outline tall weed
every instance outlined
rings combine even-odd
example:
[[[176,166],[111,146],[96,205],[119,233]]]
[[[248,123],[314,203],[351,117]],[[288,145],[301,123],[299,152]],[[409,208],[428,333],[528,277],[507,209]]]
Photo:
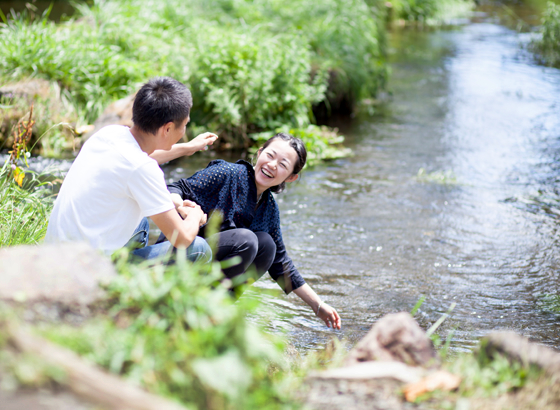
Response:
[[[42,240],[46,232],[48,221],[52,207],[52,198],[50,194],[50,190],[44,189],[46,184],[38,175],[27,171],[21,187],[17,184],[12,175],[12,168],[7,160],[0,170],[0,247],[24,244],[37,244]]]

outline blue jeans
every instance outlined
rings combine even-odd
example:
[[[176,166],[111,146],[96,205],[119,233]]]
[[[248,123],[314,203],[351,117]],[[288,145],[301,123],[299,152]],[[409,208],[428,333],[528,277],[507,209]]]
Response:
[[[149,232],[149,224],[147,218],[143,218],[133,235],[126,245],[128,247],[136,248],[130,253],[143,259],[153,259],[163,257],[172,254],[174,248],[168,240],[164,242],[148,246]],[[190,246],[186,249],[187,253],[187,259],[192,262],[198,262],[207,263],[212,260],[212,251],[207,242],[202,238],[197,236]]]

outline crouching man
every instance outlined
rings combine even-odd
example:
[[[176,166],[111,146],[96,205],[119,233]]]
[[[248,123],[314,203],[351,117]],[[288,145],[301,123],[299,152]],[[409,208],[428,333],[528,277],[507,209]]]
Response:
[[[107,126],[96,133],[85,143],[65,178],[50,217],[45,242],[85,241],[108,254],[127,245],[137,248],[131,253],[143,259],[150,259],[169,254],[173,248],[186,249],[188,259],[192,261],[211,261],[211,251],[205,240],[197,235],[200,226],[206,222],[206,216],[197,204],[186,202],[177,209],[171,200],[162,172],[157,161],[164,162],[168,158],[192,154],[205,148],[216,140],[217,136],[210,133],[202,134],[188,143],[176,144],[184,135],[192,104],[192,96],[186,86],[172,78],[160,77],[148,81],[137,93],[133,106],[133,128],[117,125]],[[150,217],[167,238],[173,238],[171,242],[147,246],[149,226],[146,217]]]

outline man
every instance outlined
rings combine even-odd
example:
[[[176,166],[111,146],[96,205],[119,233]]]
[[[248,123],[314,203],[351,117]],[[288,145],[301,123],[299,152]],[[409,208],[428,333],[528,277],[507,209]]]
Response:
[[[126,245],[136,231],[145,233],[141,246],[147,243],[147,222],[144,218],[149,216],[167,238],[173,238],[170,243],[143,247],[132,252],[146,260],[166,254],[174,247],[186,249],[189,260],[210,260],[211,251],[204,239],[196,236],[200,225],[206,222],[206,216],[198,205],[187,201],[176,210],[167,190],[163,173],[157,164],[182,155],[190,155],[207,147],[215,141],[217,136],[210,133],[202,134],[188,143],[174,145],[184,136],[192,104],[192,95],[185,85],[171,78],[159,77],[151,80],[142,87],[136,95],[133,107],[133,127],[114,125],[105,127],[92,136],[84,145],[65,178],[51,215],[46,235],[45,242],[85,241],[109,254]]]

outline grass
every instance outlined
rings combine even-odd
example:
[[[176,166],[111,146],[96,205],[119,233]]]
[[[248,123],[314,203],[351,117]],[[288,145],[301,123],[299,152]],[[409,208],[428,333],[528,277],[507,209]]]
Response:
[[[390,18],[408,25],[412,25],[435,26],[447,24],[458,18],[465,18],[475,6],[475,2],[470,0],[392,0],[388,2],[390,4],[389,13]]]
[[[178,401],[192,409],[299,409],[306,393],[302,381],[309,372],[342,365],[347,352],[347,346],[336,339],[331,340],[323,350],[312,352],[303,358],[296,354],[289,357],[285,354],[286,342],[281,336],[268,334],[248,321],[247,313],[267,314],[254,298],[231,299],[227,283],[221,283],[220,265],[204,266],[190,264],[180,257],[176,265],[167,267],[157,263],[130,264],[125,251],[115,257],[119,277],[107,286],[107,298],[102,311],[78,326],[61,323],[34,323],[34,331],[55,343],[69,348],[87,360],[152,392]],[[461,377],[462,381],[457,391],[449,392],[437,390],[418,397],[416,404],[425,409],[455,409],[459,408],[482,409],[554,409],[560,402],[560,392],[557,381],[534,367],[527,367],[498,354],[488,357],[482,347],[474,352],[446,358],[443,368]],[[16,356],[11,349],[0,349],[0,369],[3,375],[3,386],[20,386],[42,387],[64,382],[64,374],[30,356]],[[2,311],[2,319],[16,320],[13,313]],[[6,342],[0,334],[0,347]]]
[[[43,79],[59,89],[47,96],[47,101],[56,101],[59,108],[44,104],[38,121],[44,129],[63,121],[76,127],[93,122],[110,103],[132,93],[150,77],[161,75],[171,76],[189,85],[193,92],[192,129],[195,134],[202,129],[219,133],[224,147],[247,147],[252,143],[251,134],[271,131],[280,127],[295,129],[313,145],[325,132],[314,133],[314,107],[325,107],[320,111],[331,114],[338,109],[352,108],[361,100],[375,97],[386,85],[389,70],[386,61],[386,24],[388,9],[396,19],[430,24],[466,10],[472,4],[463,0],[395,0],[389,3],[379,0],[271,0],[255,2],[240,0],[195,0],[188,2],[177,0],[96,0],[76,4],[77,14],[67,22],[54,23],[45,16],[33,19],[25,14],[4,21],[0,28],[0,82],[5,84],[34,79]],[[75,140],[69,132],[60,129],[44,138],[41,144],[44,154],[57,155],[74,147]],[[14,99],[1,104],[14,106],[15,114],[10,116],[14,122],[19,104]],[[326,144],[330,154],[318,156],[330,157],[338,145]],[[3,124],[0,133],[9,133],[10,124]],[[318,143],[311,151],[321,150],[323,145]]]
[[[307,0],[275,1],[248,3],[243,1],[194,1],[186,3],[179,0],[154,1],[150,0],[109,1],[78,5],[77,17],[60,25],[44,19],[30,21],[25,15],[8,21],[0,27],[0,70],[3,74],[2,82],[14,82],[30,77],[56,81],[63,93],[75,108],[77,118],[92,122],[110,102],[130,94],[148,78],[158,75],[168,75],[189,84],[196,100],[191,117],[195,126],[209,128],[221,134],[224,141],[237,146],[247,146],[249,133],[267,131],[280,126],[305,127],[313,121],[312,106],[328,99],[329,93],[345,93],[357,99],[375,94],[385,82],[387,70],[384,60],[383,27],[379,25],[375,15],[362,0],[332,0],[318,3]],[[329,72],[336,81],[329,85]]]
[[[0,170],[0,247],[28,244],[37,244],[41,242],[46,232],[53,201],[52,192],[48,187],[49,183],[43,181],[40,175],[27,171],[21,187],[14,180],[10,166],[7,161]]]

